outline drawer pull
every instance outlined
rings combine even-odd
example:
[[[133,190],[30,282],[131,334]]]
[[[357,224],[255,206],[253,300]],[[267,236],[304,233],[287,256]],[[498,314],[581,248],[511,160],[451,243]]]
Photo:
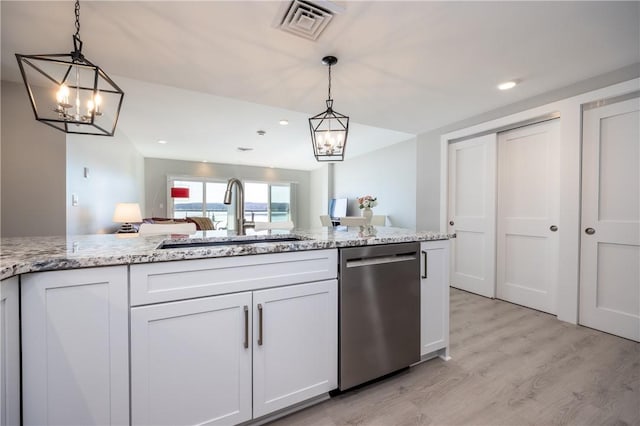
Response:
[[[244,335],[244,348],[248,348],[249,342],[249,317],[248,312],[249,314],[249,309],[247,305],[245,305],[244,308],[244,318],[245,322]]]
[[[259,330],[258,345],[263,345],[263,308],[261,303],[257,305],[259,317]]]
[[[423,271],[424,271],[422,275],[421,274],[421,278],[425,279],[428,278],[428,254],[427,252],[423,250],[422,252],[424,268]]]

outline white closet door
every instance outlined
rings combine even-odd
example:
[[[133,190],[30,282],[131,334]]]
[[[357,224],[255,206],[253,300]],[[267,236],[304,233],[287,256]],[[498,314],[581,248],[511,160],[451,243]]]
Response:
[[[449,145],[449,222],[448,231],[457,235],[452,241],[452,249],[450,277],[451,286],[488,297],[495,297],[495,216],[496,134],[490,134]]]
[[[632,99],[585,111],[583,117],[582,202],[582,218],[579,323],[584,325],[634,340],[640,341],[640,132],[640,99]]]
[[[529,126],[498,134],[498,195],[497,258],[497,294],[498,298],[546,312],[555,314],[558,277],[559,234],[563,231],[557,228],[559,213],[559,154],[560,150],[559,119]]]

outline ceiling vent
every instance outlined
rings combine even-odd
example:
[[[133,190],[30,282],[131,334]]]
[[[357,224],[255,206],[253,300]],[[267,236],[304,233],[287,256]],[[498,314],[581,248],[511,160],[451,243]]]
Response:
[[[284,31],[312,40],[316,40],[326,27],[333,17],[334,13],[329,10],[306,1],[298,0],[293,0],[286,10],[279,27]]]

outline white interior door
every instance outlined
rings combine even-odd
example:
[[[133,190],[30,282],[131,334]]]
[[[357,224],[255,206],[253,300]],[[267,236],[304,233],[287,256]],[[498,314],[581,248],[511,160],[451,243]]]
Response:
[[[640,99],[636,98],[585,111],[583,115],[582,202],[582,215],[579,322],[584,325],[634,340],[640,341],[640,132]]]
[[[559,155],[560,149],[559,120],[552,120],[498,134],[498,198],[497,243],[497,297],[514,303],[555,314],[559,258],[559,235],[562,231],[557,228],[559,216]]]
[[[488,297],[495,297],[495,224],[496,134],[489,134],[449,145],[449,184],[448,205],[449,218],[448,231],[457,235],[452,241],[452,249],[450,277],[451,286]]]

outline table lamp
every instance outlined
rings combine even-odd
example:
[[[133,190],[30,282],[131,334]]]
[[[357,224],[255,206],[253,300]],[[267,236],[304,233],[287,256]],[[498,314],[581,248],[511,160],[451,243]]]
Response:
[[[134,222],[142,222],[141,211],[138,203],[118,203],[116,206],[113,217],[113,222],[120,223],[122,224],[120,228],[117,232],[120,233],[132,233],[136,232],[131,223]]]

